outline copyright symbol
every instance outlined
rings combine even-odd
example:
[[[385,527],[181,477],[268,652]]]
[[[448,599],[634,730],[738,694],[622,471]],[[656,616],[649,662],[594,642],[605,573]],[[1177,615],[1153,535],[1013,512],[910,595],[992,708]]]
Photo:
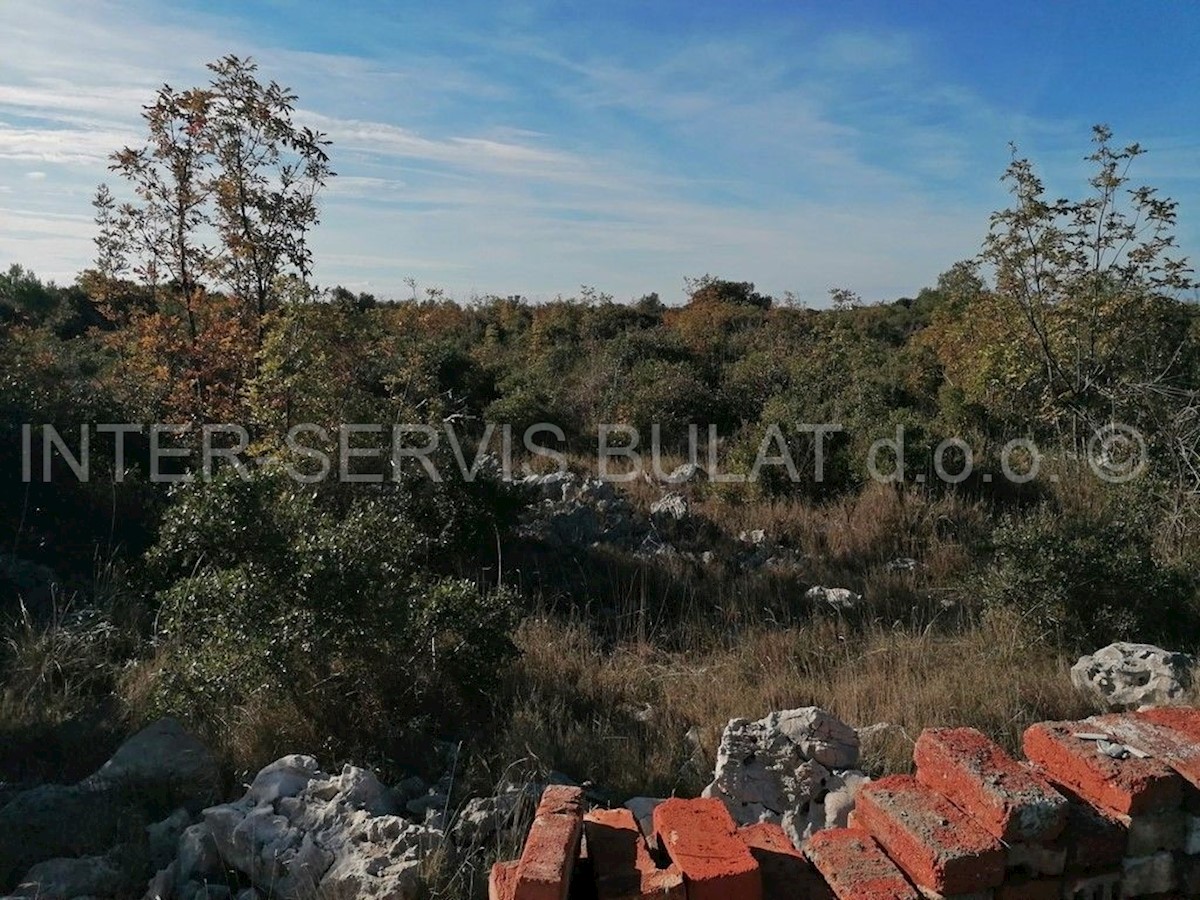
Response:
[[[1121,424],[1110,424],[1096,430],[1089,440],[1087,448],[1088,463],[1095,475],[1105,482],[1117,484],[1125,483],[1141,475],[1147,465],[1147,449],[1145,439],[1137,429]]]

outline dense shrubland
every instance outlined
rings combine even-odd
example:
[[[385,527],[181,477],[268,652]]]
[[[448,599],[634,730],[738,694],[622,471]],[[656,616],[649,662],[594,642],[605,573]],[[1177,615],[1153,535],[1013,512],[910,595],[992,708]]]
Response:
[[[16,264],[0,277],[0,521],[3,528],[0,777],[59,776],[124,730],[162,711],[179,715],[222,750],[233,772],[297,749],[374,763],[393,771],[419,766],[430,736],[465,742],[468,780],[485,783],[522,756],[627,793],[696,789],[724,718],[815,701],[858,723],[891,722],[872,751],[877,767],[903,765],[906,735],[935,720],[978,725],[1009,740],[1024,722],[1082,712],[1062,673],[1070,653],[1123,636],[1194,648],[1199,638],[1195,496],[1200,340],[1186,267],[1168,257],[1174,206],[1141,189],[1128,194],[1123,165],[1138,154],[1098,130],[1093,189],[1082,201],[1048,201],[1028,162],[1013,162],[1014,207],[996,216],[981,259],[955,264],[915,297],[867,303],[841,290],[820,310],[711,275],[687,281],[684,297],[617,302],[591,289],[544,304],[513,297],[383,299],[338,288],[319,294],[303,283],[309,260],[302,242],[270,255],[272,235],[313,225],[315,213],[301,202],[294,223],[264,221],[239,235],[223,199],[240,181],[229,144],[204,145],[202,128],[186,150],[213,179],[172,185],[148,156],[119,154],[118,169],[158,200],[140,206],[100,195],[101,261],[69,287],[45,283]],[[339,423],[453,425],[469,462],[489,422],[523,429],[540,421],[558,426],[572,467],[592,468],[601,425],[632,425],[646,442],[657,425],[670,463],[687,458],[690,425],[715,426],[721,471],[749,473],[770,427],[777,426],[803,478],[794,483],[777,464],[752,483],[699,483],[686,487],[694,516],[727,540],[759,528],[800,562],[790,572],[740,571],[725,560],[645,559],[609,548],[555,549],[522,539],[513,528],[530,498],[487,479],[466,481],[446,440],[432,457],[447,479],[434,483],[414,464],[379,482],[301,484],[284,473],[308,461],[284,438],[294,425],[314,424],[308,443],[337,457]],[[187,486],[152,482],[147,434],[130,435],[119,462],[110,436],[91,434],[91,478],[81,484],[56,452],[51,483],[41,481],[41,432],[32,433],[33,479],[22,480],[23,423],[52,424],[77,451],[80,425],[115,422],[188,424],[176,445],[196,450],[204,423],[243,423],[250,433],[245,478],[229,467]],[[191,244],[176,246],[166,271],[131,262],[121,228],[141,215],[163,227],[171,193],[217,204],[208,223],[243,253],[219,271]],[[1113,421],[1136,427],[1147,441],[1147,470],[1125,483],[1106,483],[1093,472],[1095,430]],[[162,95],[152,113],[167,119],[209,114],[246,70],[226,60],[211,95]],[[320,135],[289,131],[281,155],[295,179],[329,177]],[[866,468],[871,444],[905,430],[905,480],[879,484]],[[1005,444],[1020,437],[1041,448],[1039,477],[1020,485],[998,475]],[[934,449],[949,436],[972,446],[975,473],[953,485],[935,477]],[[812,584],[848,586],[866,598],[853,613],[820,612],[800,601]],[[824,445],[824,479],[814,481],[815,438],[803,423],[839,423]],[[620,489],[644,511],[662,492],[641,478]],[[382,459],[349,460],[357,475],[383,474]],[[267,91],[276,113],[291,109],[286,93]]]

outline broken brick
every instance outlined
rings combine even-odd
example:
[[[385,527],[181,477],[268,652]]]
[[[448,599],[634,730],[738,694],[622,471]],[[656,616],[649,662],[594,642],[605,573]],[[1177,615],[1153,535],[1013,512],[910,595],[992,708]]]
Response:
[[[941,795],[909,776],[891,776],[864,785],[857,794],[856,818],[918,887],[941,894],[967,894],[995,888],[1004,881],[1006,854],[999,841]]]
[[[1139,716],[1127,715],[1105,715],[1091,718],[1087,722],[1094,722],[1112,734],[1123,744],[1157,759],[1178,773],[1184,781],[1184,805],[1189,809],[1200,811],[1200,741],[1187,733]]]
[[[920,896],[897,867],[866,832],[856,829],[830,829],[817,832],[808,840],[805,851],[811,863],[824,878],[838,900],[920,900]]]
[[[735,824],[723,802],[715,797],[687,800],[672,798],[654,808],[653,822],[659,845],[684,875],[688,900],[762,900],[762,883],[758,865],[745,844],[737,837]]]
[[[488,894],[489,900],[511,900],[515,897],[517,869],[519,865],[519,861],[496,862],[490,870],[488,886]]]
[[[1041,842],[1054,839],[1065,825],[1068,801],[1061,794],[1021,765],[981,732],[971,728],[925,729],[918,738],[914,752],[918,780],[947,798],[995,837],[1007,842]]]
[[[542,794],[535,815],[582,815],[583,790],[577,786],[552,785],[545,788]]]
[[[1023,735],[1024,752],[1052,782],[1067,787],[1089,803],[1125,815],[1156,812],[1178,807],[1182,800],[1183,780],[1163,763],[1151,758],[1129,757],[1118,759],[1101,752],[1099,741],[1082,738],[1075,735],[1097,733],[1099,726],[1086,722],[1047,722],[1030,726]]]
[[[1192,742],[1200,744],[1200,709],[1189,707],[1156,707],[1132,714],[1135,718],[1168,727],[1187,736]]]
[[[580,789],[552,786],[545,791],[530,829],[517,871],[514,900],[565,900],[568,893],[574,865],[579,850],[582,825],[581,805],[582,793]]]
[[[597,897],[601,900],[646,900],[657,897],[672,900],[685,900],[682,873],[673,865],[660,870],[650,854],[633,813],[627,808],[609,810],[594,810],[584,817],[585,836],[593,871]]]

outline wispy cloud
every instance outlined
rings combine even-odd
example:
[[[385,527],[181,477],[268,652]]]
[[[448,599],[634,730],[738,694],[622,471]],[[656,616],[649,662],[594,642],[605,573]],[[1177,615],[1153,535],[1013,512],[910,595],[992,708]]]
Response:
[[[988,211],[1004,198],[998,182],[1009,138],[1028,138],[1053,152],[1087,134],[1076,118],[1035,116],[1022,103],[1004,104],[937,68],[936,42],[920,30],[867,22],[817,28],[803,16],[766,12],[726,28],[603,31],[599,26],[564,24],[540,4],[473,8],[470,14],[400,5],[393,11],[247,5],[220,18],[157,0],[46,1],[8,6],[0,61],[0,255],[64,279],[86,264],[91,252],[90,193],[107,175],[107,155],[142,134],[139,112],[164,80],[181,87],[206,81],[204,63],[230,51],[255,56],[265,76],[295,87],[301,102],[296,118],[330,135],[336,171],[314,241],[318,279],[402,295],[407,274],[465,296],[472,291],[553,295],[589,282],[626,297],[654,289],[674,299],[683,276],[713,271],[819,301],[828,287],[844,284],[876,298],[911,292],[978,247]],[[1147,163],[1196,177],[1195,153],[1179,141]]]

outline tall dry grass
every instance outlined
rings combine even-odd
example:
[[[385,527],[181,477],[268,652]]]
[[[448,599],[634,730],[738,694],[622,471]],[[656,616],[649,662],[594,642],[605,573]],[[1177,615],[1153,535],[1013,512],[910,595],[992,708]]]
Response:
[[[1015,751],[1024,728],[1037,720],[1082,717],[1097,710],[1071,687],[1068,674],[1070,660],[1032,642],[1018,621],[990,618],[957,632],[875,625],[859,630],[836,618],[817,619],[803,626],[749,628],[723,646],[676,652],[633,641],[605,647],[583,623],[541,618],[524,623],[519,636],[523,657],[506,682],[513,703],[495,738],[499,758],[532,754],[551,761],[573,778],[595,782],[621,800],[639,794],[695,794],[710,779],[721,731],[731,717],[758,718],[773,710],[811,705],[824,707],[855,726],[879,725],[864,744],[864,765],[874,773],[908,771],[914,739],[924,727],[953,724],[977,727]]]

